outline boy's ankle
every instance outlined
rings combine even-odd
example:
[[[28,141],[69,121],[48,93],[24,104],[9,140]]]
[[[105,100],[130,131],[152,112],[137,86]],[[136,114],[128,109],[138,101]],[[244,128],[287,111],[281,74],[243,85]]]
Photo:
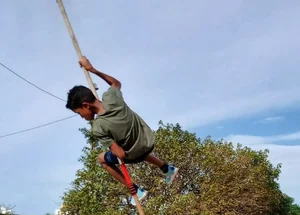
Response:
[[[137,192],[139,188],[139,186],[134,183],[133,182],[133,186],[136,191]]]
[[[169,165],[166,163],[165,162],[161,168],[160,166],[161,171],[166,174],[167,172],[168,174],[169,169]]]

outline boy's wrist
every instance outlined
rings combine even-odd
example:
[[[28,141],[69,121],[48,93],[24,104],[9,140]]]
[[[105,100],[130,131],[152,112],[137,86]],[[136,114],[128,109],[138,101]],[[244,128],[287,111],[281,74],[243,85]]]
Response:
[[[89,68],[89,72],[94,73],[96,72],[96,70],[93,66],[90,70]]]

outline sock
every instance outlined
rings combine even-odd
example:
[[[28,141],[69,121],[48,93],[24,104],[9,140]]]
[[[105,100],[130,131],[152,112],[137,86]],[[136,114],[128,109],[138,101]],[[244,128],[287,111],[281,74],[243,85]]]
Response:
[[[135,184],[133,182],[133,187],[135,188],[136,192],[138,191],[139,187]]]
[[[167,173],[169,168],[169,165],[166,163],[164,163],[162,167],[159,168],[164,172],[162,173]]]

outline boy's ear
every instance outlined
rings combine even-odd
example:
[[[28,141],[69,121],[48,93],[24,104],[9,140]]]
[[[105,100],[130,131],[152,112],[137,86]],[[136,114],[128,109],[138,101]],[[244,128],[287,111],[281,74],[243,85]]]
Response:
[[[89,103],[83,102],[82,105],[83,108],[90,109],[90,104]]]

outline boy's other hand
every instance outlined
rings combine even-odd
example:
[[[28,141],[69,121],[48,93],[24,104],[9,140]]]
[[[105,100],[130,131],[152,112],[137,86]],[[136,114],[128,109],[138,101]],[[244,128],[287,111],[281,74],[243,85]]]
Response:
[[[84,55],[79,61],[80,66],[84,68],[88,71],[92,71],[94,69],[92,65],[89,61]]]
[[[113,143],[110,147],[110,149],[112,153],[113,154],[119,158],[119,159],[123,159],[125,156],[125,152],[117,143]]]

